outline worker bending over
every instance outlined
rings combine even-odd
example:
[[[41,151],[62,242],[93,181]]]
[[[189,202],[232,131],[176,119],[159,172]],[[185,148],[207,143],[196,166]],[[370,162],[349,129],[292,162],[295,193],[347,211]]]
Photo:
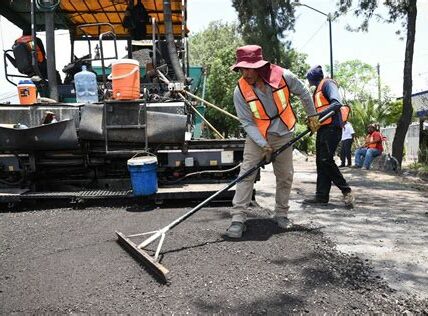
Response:
[[[234,92],[234,103],[238,117],[247,135],[245,143],[243,162],[239,173],[242,175],[257,164],[264,158],[269,163],[271,154],[292,139],[296,118],[290,102],[290,93],[297,95],[303,104],[305,110],[309,117],[308,124],[312,132],[316,131],[319,126],[319,120],[309,91],[301,81],[291,72],[277,65],[271,64],[263,59],[262,48],[256,45],[249,45],[237,48],[236,63],[230,68],[235,71],[239,71],[242,75]],[[275,208],[273,218],[281,228],[288,229],[293,225],[288,218],[289,202],[289,197],[293,179],[293,173],[292,146],[277,156],[272,163],[276,180]],[[232,222],[225,234],[231,238],[240,238],[245,230],[246,210],[250,205],[256,173],[254,173],[237,184],[231,212]]]

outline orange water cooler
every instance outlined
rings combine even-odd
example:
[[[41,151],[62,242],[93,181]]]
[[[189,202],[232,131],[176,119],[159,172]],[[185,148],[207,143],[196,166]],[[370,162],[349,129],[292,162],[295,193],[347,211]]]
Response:
[[[117,100],[131,100],[140,98],[140,75],[139,62],[135,60],[129,59],[122,59],[112,63],[112,72],[108,79],[112,80],[113,98]]]
[[[20,80],[17,87],[18,89],[18,94],[20,102],[20,104],[25,105],[29,105],[37,103],[37,89],[34,83],[30,80]]]

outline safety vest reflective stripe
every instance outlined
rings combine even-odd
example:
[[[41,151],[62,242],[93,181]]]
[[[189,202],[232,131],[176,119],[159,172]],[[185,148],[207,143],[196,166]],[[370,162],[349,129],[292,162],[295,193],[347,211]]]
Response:
[[[253,87],[247,83],[247,81],[241,77],[238,82],[238,86],[241,92],[243,97],[251,109],[255,123],[262,135],[266,138],[268,129],[272,120],[278,118],[284,123],[289,130],[293,128],[296,122],[296,118],[291,106],[289,99],[289,90],[284,79],[282,78],[279,88],[272,93],[278,113],[275,117],[269,117],[264,106],[254,91]]]
[[[316,91],[314,93],[313,98],[315,107],[317,112],[319,113],[325,110],[330,104],[328,100],[324,95],[322,91],[323,86],[327,80],[332,80],[326,78],[321,81],[317,87]],[[350,108],[348,105],[342,105],[340,109],[342,119],[342,123],[345,124],[347,121],[349,116]],[[329,118],[320,124],[323,125],[327,125],[333,123],[333,118]]]
[[[282,105],[282,109],[285,109],[287,105],[287,99],[285,94],[283,90],[282,89],[277,91],[277,94],[280,100]]]
[[[256,101],[252,101],[248,103],[255,118],[260,119],[261,117],[260,118],[260,113],[258,112],[257,105]]]

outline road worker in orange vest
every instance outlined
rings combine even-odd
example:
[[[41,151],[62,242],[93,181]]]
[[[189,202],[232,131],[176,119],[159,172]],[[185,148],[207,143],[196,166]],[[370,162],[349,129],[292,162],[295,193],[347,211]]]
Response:
[[[313,133],[319,126],[319,120],[309,91],[304,84],[290,71],[268,62],[263,59],[262,48],[256,45],[249,45],[237,48],[236,63],[230,68],[235,71],[239,71],[242,75],[234,92],[234,103],[237,114],[247,135],[245,144],[243,161],[240,171],[240,176],[264,159],[270,163],[270,154],[291,140],[296,122],[296,117],[289,99],[291,93],[299,97],[309,118],[307,123]],[[275,208],[271,217],[282,229],[290,229],[292,224],[288,217],[289,203],[289,197],[293,179],[292,147],[284,151],[272,161],[276,182]],[[241,238],[245,230],[246,210],[251,203],[256,172],[237,184],[231,212],[232,222],[225,234],[231,238]]]
[[[36,37],[36,49],[35,47],[36,55],[36,59],[40,73],[41,73],[42,78],[47,79],[47,65],[46,54],[45,49],[43,43],[40,38]],[[31,28],[27,27],[23,28],[23,32],[22,36],[18,38],[15,42],[15,44],[23,43],[27,46],[27,50],[29,55],[31,55],[33,44],[33,42]]]
[[[365,140],[365,144],[361,148],[356,149],[355,154],[355,168],[361,168],[369,170],[372,162],[374,158],[382,154],[383,150],[382,141],[383,143],[383,138],[380,132],[379,132],[374,124],[369,124],[367,128],[368,133]]]
[[[313,95],[313,100],[318,113],[322,116],[333,110],[335,113],[333,117],[323,122],[317,133],[316,140],[316,160],[317,176],[316,193],[314,198],[304,200],[303,203],[313,205],[327,205],[329,201],[330,191],[332,183],[336,185],[341,191],[343,195],[343,199],[346,207],[350,208],[354,208],[354,197],[350,187],[340,171],[334,160],[334,155],[342,135],[342,129],[348,118],[349,111],[349,107],[342,104],[337,84],[334,80],[328,78],[324,78],[322,67],[318,65],[310,69],[306,76],[311,87],[315,85],[316,89]]]

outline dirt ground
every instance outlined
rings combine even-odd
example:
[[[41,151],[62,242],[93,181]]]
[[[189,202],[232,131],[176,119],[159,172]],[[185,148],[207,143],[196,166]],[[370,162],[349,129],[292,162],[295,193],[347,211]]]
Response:
[[[130,234],[154,230],[164,226],[196,205],[196,203],[165,205],[161,207],[144,205],[125,205],[121,202],[90,206],[79,210],[57,204],[29,206],[23,205],[13,212],[3,211],[0,215],[0,314],[23,313],[160,313],[173,314],[228,313],[242,314],[327,313],[362,314],[372,312],[418,314],[428,314],[427,281],[427,195],[426,184],[417,181],[379,173],[348,169],[344,171],[357,195],[358,206],[353,210],[343,209],[338,190],[333,188],[331,206],[320,208],[303,208],[300,201],[314,192],[315,179],[313,161],[297,161],[290,216],[297,223],[292,231],[281,230],[269,219],[265,208],[273,208],[273,176],[269,165],[262,173],[262,180],[257,185],[257,201],[263,208],[253,208],[245,237],[239,241],[228,240],[223,234],[229,223],[229,207],[214,205],[203,209],[168,233],[162,252],[162,262],[170,271],[170,282],[166,285],[160,283],[118,245],[115,230]]]

